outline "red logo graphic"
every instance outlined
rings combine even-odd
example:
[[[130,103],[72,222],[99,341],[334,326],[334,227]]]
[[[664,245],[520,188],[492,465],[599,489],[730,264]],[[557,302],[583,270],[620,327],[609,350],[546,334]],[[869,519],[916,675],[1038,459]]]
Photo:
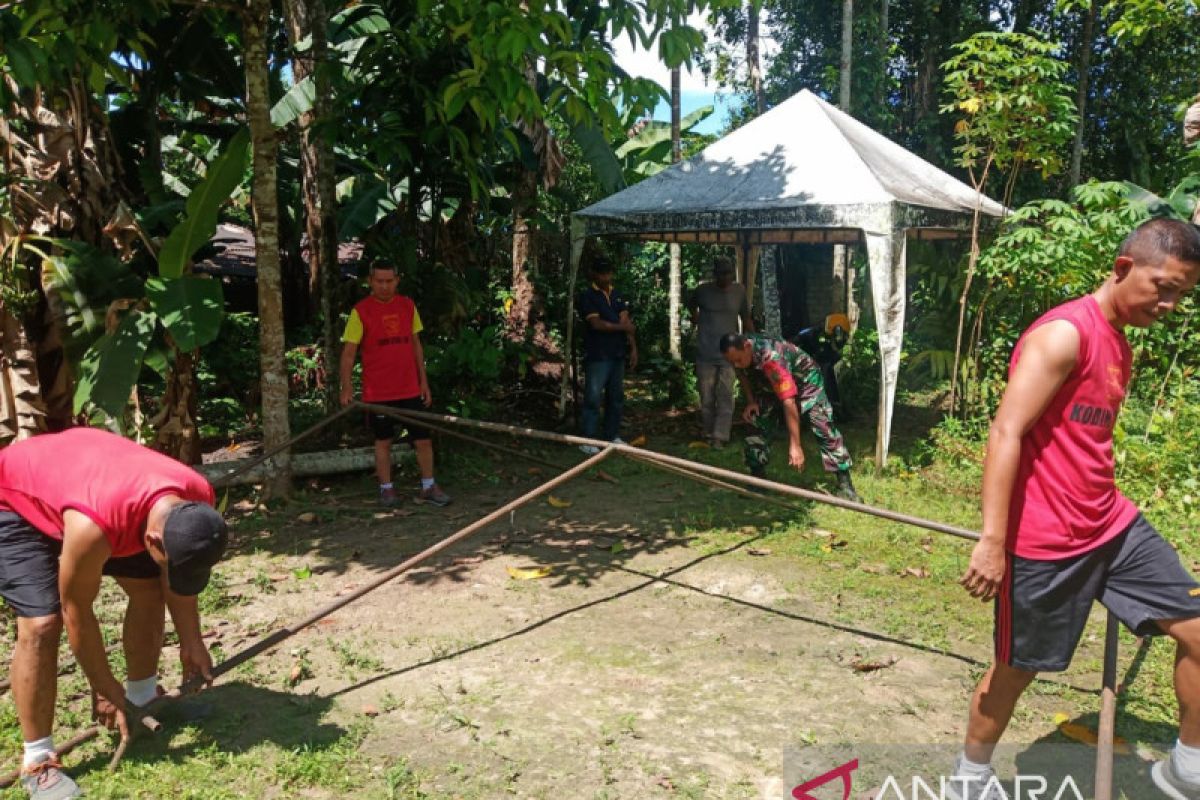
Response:
[[[395,336],[404,333],[402,328],[400,315],[387,314],[381,317],[382,326],[384,330],[385,335],[390,336]]]
[[[792,799],[797,800],[819,800],[807,792],[832,781],[835,778],[840,776],[842,780],[842,787],[843,791],[842,800],[849,800],[852,784],[851,772],[859,767],[859,762],[856,758],[824,774],[795,787],[792,791]]]

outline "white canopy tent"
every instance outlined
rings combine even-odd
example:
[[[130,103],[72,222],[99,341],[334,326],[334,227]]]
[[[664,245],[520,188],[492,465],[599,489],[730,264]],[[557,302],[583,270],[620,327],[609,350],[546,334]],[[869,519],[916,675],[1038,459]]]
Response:
[[[794,243],[865,243],[881,358],[881,378],[876,456],[880,466],[886,461],[903,333],[906,299],[906,239],[958,237],[969,232],[974,212],[998,218],[1005,208],[847,115],[805,89],[793,97],[718,141],[694,157],[571,215],[571,302],[585,240],[590,237],[618,237],[647,241],[694,242],[737,246],[744,255],[761,249],[766,333],[780,336],[774,245]],[[748,283],[752,288],[755,265],[750,262]],[[568,323],[573,322],[574,307],[568,307]]]

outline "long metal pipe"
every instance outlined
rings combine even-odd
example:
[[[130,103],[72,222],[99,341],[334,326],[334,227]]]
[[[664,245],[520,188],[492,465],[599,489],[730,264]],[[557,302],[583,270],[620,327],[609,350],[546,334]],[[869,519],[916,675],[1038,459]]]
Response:
[[[285,442],[269,450],[245,464],[241,465],[227,473],[216,477],[211,482],[214,488],[221,488],[234,477],[250,470],[316,432],[324,428],[357,408],[357,404],[352,403],[330,416],[320,421],[304,431],[292,437]]]
[[[979,534],[966,529],[801,488],[759,478],[697,462],[631,446],[566,434],[554,433],[537,429],[469,419],[420,411],[400,410],[385,406],[361,404],[362,407],[375,413],[388,414],[417,422],[442,422],[496,432],[515,434],[543,440],[575,445],[587,445],[603,448],[611,447],[615,452],[702,473],[731,482],[754,486],[803,499],[822,503],[970,540],[979,540]]]
[[[265,651],[274,647],[312,625],[380,587],[424,561],[499,520],[507,514],[579,475],[611,455],[613,448],[608,447],[503,506],[411,557],[355,591],[316,611],[299,621],[275,631],[214,667],[211,676],[217,678]],[[145,706],[144,710],[149,713],[201,687],[205,681],[201,678],[192,680]],[[95,737],[103,730],[100,726],[93,726],[76,735],[57,748],[58,755],[63,756]],[[20,775],[19,770],[0,779],[0,788],[5,788],[16,782]]]

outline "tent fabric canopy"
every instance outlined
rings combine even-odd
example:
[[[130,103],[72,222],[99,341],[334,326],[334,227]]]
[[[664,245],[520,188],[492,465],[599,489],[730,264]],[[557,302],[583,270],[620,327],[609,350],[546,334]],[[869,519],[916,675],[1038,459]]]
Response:
[[[906,235],[915,230],[969,232],[973,213],[999,218],[1006,208],[847,115],[806,89],[796,95],[713,144],[694,157],[581,210],[572,215],[572,280],[576,273],[584,239],[601,235],[649,240],[728,242],[731,238],[743,246],[809,240],[814,231],[835,233],[835,240],[865,242],[881,356],[881,386],[876,454],[879,465],[886,460],[904,324]],[[764,247],[764,293],[768,290],[767,271],[774,261],[773,248]]]

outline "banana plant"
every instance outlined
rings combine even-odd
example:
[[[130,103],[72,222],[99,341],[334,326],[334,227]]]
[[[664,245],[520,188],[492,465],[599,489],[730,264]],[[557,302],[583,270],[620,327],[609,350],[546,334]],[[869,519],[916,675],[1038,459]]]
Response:
[[[245,172],[250,141],[245,129],[232,138],[222,154],[210,164],[204,179],[190,192],[184,214],[157,251],[158,275],[143,279],[126,264],[98,248],[75,241],[45,240],[45,252],[41,242],[27,242],[25,247],[42,257],[42,283],[62,310],[68,337],[67,353],[75,365],[74,409],[77,414],[92,406],[115,418],[122,418],[144,364],[153,368],[167,379],[169,396],[173,381],[190,380],[190,376],[179,376],[181,358],[189,364],[195,351],[218,337],[223,311],[223,294],[220,281],[187,273],[191,258],[214,234],[219,209],[237,187]]]

